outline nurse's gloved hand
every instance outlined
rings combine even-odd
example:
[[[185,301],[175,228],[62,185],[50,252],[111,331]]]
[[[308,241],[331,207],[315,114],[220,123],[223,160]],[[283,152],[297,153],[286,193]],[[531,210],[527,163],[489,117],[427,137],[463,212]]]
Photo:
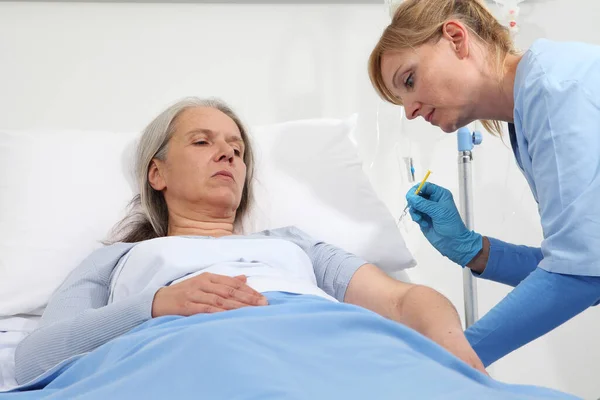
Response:
[[[408,191],[406,197],[412,219],[419,224],[422,232],[429,242],[443,255],[461,266],[466,266],[478,253],[482,248],[482,235],[467,229],[461,218],[450,191],[434,184],[426,182],[418,195],[415,195],[416,185]]]

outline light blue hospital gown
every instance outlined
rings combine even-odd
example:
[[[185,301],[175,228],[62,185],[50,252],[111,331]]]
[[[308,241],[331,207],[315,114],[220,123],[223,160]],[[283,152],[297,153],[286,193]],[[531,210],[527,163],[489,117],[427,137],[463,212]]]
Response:
[[[600,300],[600,47],[581,43],[557,42],[541,39],[536,41],[524,55],[517,68],[514,91],[514,124],[511,128],[511,141],[517,162],[525,177],[539,206],[544,238],[540,248],[512,245],[490,237],[491,250],[488,263],[481,277],[517,287],[506,298],[467,331],[469,340],[486,365],[555,328]]]

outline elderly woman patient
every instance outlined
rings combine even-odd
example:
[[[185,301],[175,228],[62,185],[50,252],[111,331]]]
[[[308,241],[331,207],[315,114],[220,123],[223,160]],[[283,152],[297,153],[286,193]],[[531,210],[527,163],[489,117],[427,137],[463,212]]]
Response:
[[[18,346],[16,353],[17,381],[24,386],[4,397],[39,398],[46,395],[64,398],[193,398],[222,399],[245,398],[325,399],[460,398],[567,398],[562,394],[541,388],[503,384],[490,379],[464,336],[458,314],[447,299],[430,288],[396,281],[368,262],[290,227],[244,235],[239,233],[240,221],[250,206],[253,158],[248,132],[233,111],[221,101],[190,98],[172,105],[147,126],[137,146],[136,174],[141,194],[134,199],[130,214],[118,224],[110,244],[92,253],[67,279],[50,300],[39,327]]]

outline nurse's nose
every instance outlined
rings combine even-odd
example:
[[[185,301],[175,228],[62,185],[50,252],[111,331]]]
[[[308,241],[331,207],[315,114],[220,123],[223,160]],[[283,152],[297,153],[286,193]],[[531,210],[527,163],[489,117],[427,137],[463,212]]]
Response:
[[[404,106],[406,115],[409,120],[412,120],[419,116],[422,108],[422,104],[419,102],[414,102],[415,101],[408,103],[407,101]]]

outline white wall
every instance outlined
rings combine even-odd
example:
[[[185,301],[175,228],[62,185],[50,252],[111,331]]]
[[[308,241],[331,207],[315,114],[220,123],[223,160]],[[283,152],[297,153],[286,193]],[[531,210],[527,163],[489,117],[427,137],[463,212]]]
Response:
[[[423,123],[401,121],[401,109],[380,103],[370,86],[366,72],[366,58],[388,19],[386,8],[372,5],[256,5],[0,3],[0,129],[71,128],[102,130],[139,130],[162,108],[183,95],[220,96],[232,104],[252,126],[305,117],[344,117],[360,111],[358,142],[374,186],[396,216],[404,205],[403,198],[409,185],[399,168],[398,156],[411,154],[417,163],[419,177],[427,167],[433,169],[432,181],[457,190],[455,135],[445,135]],[[555,331],[496,363],[490,371],[501,381],[549,386],[592,399],[600,397],[600,382],[595,377],[600,356],[600,347],[594,345],[595,331],[600,325],[600,311],[593,308]],[[541,238],[537,210],[525,181],[515,166],[509,147],[488,135],[476,152],[475,169],[476,230],[512,242],[537,245]],[[529,0],[522,4],[522,29],[517,42],[524,49],[537,37],[600,42],[600,11],[593,0]],[[412,223],[402,226],[420,264],[412,275],[446,294],[462,313],[461,270],[434,252]],[[479,281],[480,314],[486,312],[508,292],[508,287]]]

